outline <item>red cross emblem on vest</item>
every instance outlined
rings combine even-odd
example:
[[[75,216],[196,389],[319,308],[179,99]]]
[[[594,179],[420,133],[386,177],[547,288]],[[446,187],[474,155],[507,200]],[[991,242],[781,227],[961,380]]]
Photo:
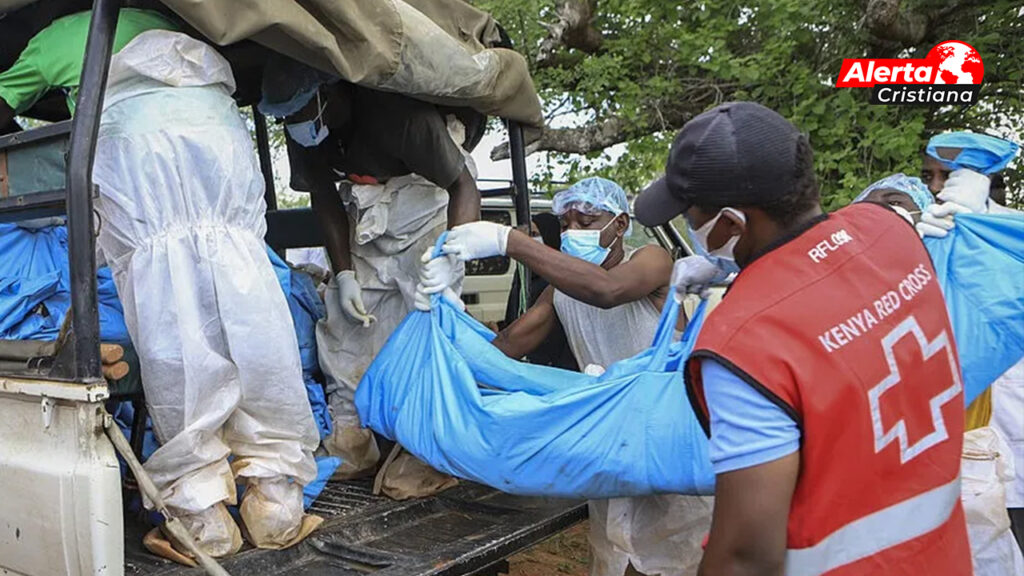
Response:
[[[962,389],[961,378],[948,333],[944,330],[934,339],[929,341],[915,318],[910,315],[880,340],[888,367],[888,374],[876,385],[868,390],[868,395],[873,428],[876,454],[895,441],[899,444],[901,465],[906,463],[935,445],[947,439],[948,433],[942,413],[942,407],[958,396]],[[884,422],[882,413],[887,391],[899,392],[898,387],[904,383],[894,348],[899,341],[908,336],[916,342],[925,363],[937,355],[936,362],[945,357],[952,377],[952,385],[940,391],[929,399],[921,398],[928,405],[909,413],[900,413],[897,420],[890,424]],[[921,414],[930,415],[930,425],[924,421],[912,423],[915,430],[926,429],[930,431],[918,439],[911,439],[908,433],[907,418],[927,418]]]

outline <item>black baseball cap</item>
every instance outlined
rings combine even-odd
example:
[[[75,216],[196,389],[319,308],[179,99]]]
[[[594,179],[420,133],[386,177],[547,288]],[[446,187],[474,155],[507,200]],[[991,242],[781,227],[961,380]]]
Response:
[[[677,135],[671,147],[664,176],[645,189],[635,201],[634,214],[637,220],[648,226],[658,226],[666,223],[696,203],[703,202],[714,205],[760,205],[782,197],[793,191],[796,177],[796,147],[801,134],[795,126],[773,110],[752,102],[728,102],[712,108],[687,122]]]

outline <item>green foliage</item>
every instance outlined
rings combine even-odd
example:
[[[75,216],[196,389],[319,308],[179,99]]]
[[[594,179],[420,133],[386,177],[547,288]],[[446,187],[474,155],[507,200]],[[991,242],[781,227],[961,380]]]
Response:
[[[286,172],[289,168],[283,126],[269,117],[267,121],[267,131],[272,163],[277,204],[279,209],[302,208],[311,207],[310,194],[297,192],[290,189],[288,176]],[[247,107],[240,110],[241,117],[249,130],[254,147],[256,146],[255,124],[251,108]]]
[[[923,145],[932,134],[951,129],[991,130],[1019,141],[1024,121],[1021,61],[1024,56],[1024,20],[1020,0],[999,0],[983,4],[966,2],[961,6],[935,0],[906,0],[902,9],[930,13],[947,10],[918,45],[902,50],[873,44],[860,25],[866,3],[860,0],[752,0],[748,2],[668,2],[664,0],[598,0],[594,25],[606,38],[597,54],[584,54],[571,50],[563,55],[570,64],[534,70],[534,80],[543,99],[549,103],[564,101],[576,124],[599,121],[615,116],[643,126],[653,107],[673,102],[700,102],[705,108],[725,100],[751,99],[779,111],[810,135],[826,208],[841,207],[870,182],[897,171],[917,174]],[[952,38],[971,43],[982,56],[987,71],[980,104],[967,109],[869,105],[870,89],[835,89],[834,82],[843,58],[868,57],[923,57],[935,44]],[[635,193],[660,173],[675,127],[667,127],[625,142],[625,153],[616,158],[600,151],[584,156],[551,153],[550,161],[568,166],[570,180],[596,173],[616,180]],[[491,12],[507,30],[518,48],[531,60],[546,33],[540,22],[554,21],[555,0],[476,0],[477,5]],[[1010,191],[1024,188],[1024,172],[1020,161],[1006,173]],[[550,169],[534,176],[540,185],[552,175]]]
[[[300,193],[289,190],[278,182],[277,203],[279,209],[303,208],[307,208],[311,206],[310,201],[310,195],[306,193]]]

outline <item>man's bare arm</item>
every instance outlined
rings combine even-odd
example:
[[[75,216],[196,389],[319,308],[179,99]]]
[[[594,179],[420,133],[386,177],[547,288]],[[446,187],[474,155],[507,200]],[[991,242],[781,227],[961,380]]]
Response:
[[[509,236],[507,248],[508,256],[523,263],[559,290],[576,299],[595,306],[607,309],[648,296],[669,284],[673,263],[670,255],[661,247],[651,246],[642,248],[629,260],[609,270],[577,258],[567,255],[534,241],[520,231],[512,231]]]
[[[352,269],[350,250],[349,229],[348,216],[334,182],[326,178],[316,177],[313,183],[311,194],[311,205],[324,236],[325,246],[331,262],[332,271],[335,275],[344,270]]]
[[[799,471],[800,451],[764,464],[717,475],[713,518],[710,536],[698,576],[782,576],[784,572],[789,511]]]
[[[557,320],[553,302],[554,289],[548,285],[535,304],[528,311],[500,332],[492,343],[509,357],[519,359],[536,349],[544,340],[554,327]]]
[[[481,198],[475,181],[467,168],[463,168],[458,178],[447,190],[449,194],[449,202],[447,211],[448,227],[450,229],[457,225],[480,220]]]

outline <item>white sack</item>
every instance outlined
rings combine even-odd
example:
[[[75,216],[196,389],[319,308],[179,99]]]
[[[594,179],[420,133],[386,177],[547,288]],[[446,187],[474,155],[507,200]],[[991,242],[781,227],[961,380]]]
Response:
[[[1007,443],[993,427],[984,427],[965,432],[963,450],[961,476],[961,489],[975,576],[1004,576],[1024,574],[1024,559],[1010,529],[1010,521],[1007,511],[1005,496],[1006,485],[1014,479],[1014,467]]]
[[[992,384],[992,413],[991,426],[997,430],[1009,446],[1015,466],[1015,477],[1007,487],[1007,508],[1024,508],[1024,360],[1012,367]]]

